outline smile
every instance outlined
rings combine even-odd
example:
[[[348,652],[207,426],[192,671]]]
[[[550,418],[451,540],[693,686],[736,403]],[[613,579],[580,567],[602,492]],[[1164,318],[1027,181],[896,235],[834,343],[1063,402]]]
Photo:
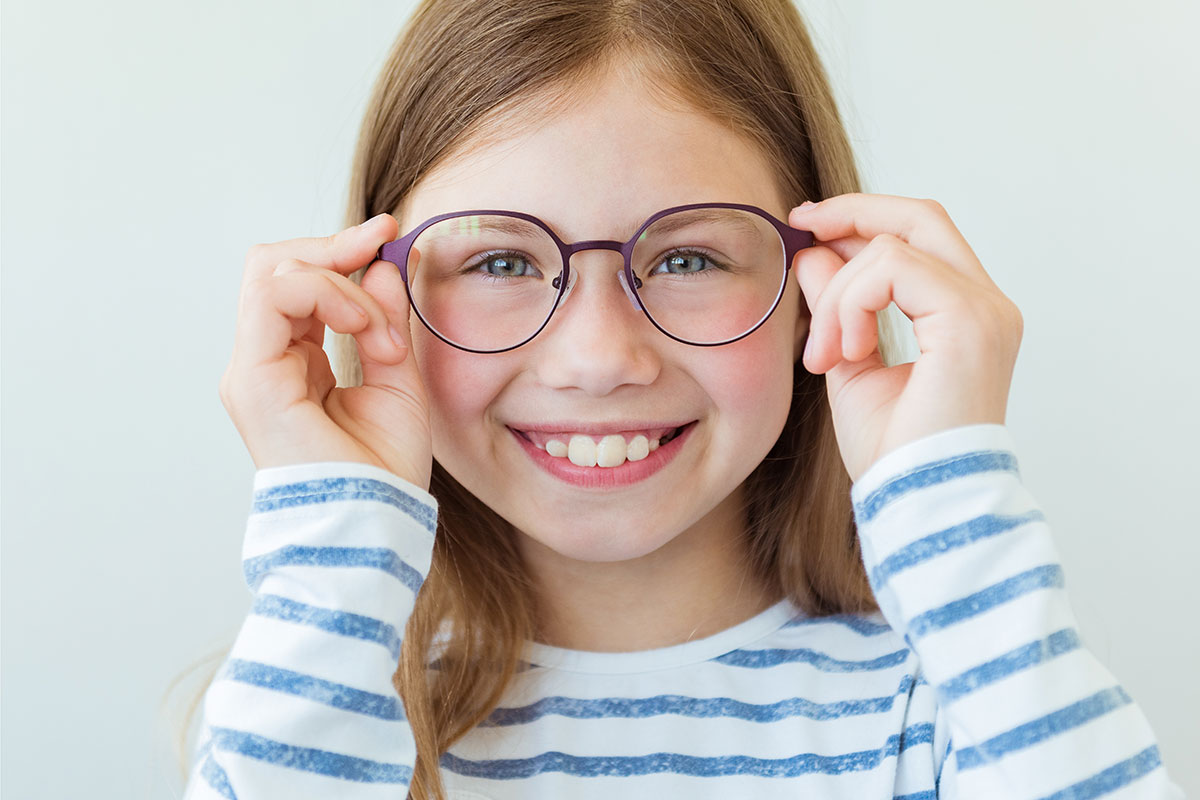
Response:
[[[555,477],[577,486],[592,488],[608,488],[627,485],[648,478],[672,460],[695,425],[694,421],[679,425],[665,425],[603,430],[554,429],[548,425],[529,429],[509,427],[518,443],[536,464]]]
[[[657,428],[640,431],[627,431],[602,435],[565,432],[546,433],[539,431],[522,431],[533,444],[553,457],[567,459],[576,466],[611,468],[619,466],[627,461],[640,461],[678,435],[682,426],[670,428]]]

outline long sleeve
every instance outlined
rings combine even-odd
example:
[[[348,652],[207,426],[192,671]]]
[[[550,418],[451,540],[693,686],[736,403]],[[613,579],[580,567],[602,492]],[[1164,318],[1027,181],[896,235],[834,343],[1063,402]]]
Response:
[[[201,742],[185,794],[186,798],[288,798],[394,798],[406,795],[415,758],[415,747],[400,698],[392,683],[404,628],[429,567],[436,520],[436,504],[430,494],[384,470],[357,463],[316,463],[264,469],[257,472],[243,553],[243,572],[253,595],[252,606],[230,652],[204,697]]]
[[[1179,800],[1184,793],[1169,780],[1146,716],[1111,674],[1082,644],[1064,586],[1063,570],[1044,515],[1020,480],[1011,434],[1002,425],[971,425],[928,436],[885,455],[852,487],[852,498],[868,576],[884,616],[916,652],[937,699],[936,739],[949,743],[939,782],[938,797],[1006,800],[1111,797]]]

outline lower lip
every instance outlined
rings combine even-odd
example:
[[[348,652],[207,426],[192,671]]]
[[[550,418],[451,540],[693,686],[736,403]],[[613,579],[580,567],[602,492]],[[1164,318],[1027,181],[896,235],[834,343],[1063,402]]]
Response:
[[[605,489],[623,487],[645,480],[666,466],[678,453],[694,428],[696,423],[689,423],[675,438],[651,452],[647,457],[639,461],[627,461],[618,467],[582,467],[574,464],[566,458],[553,457],[516,432],[510,429],[518,443],[538,466],[554,477],[577,487],[592,489]]]

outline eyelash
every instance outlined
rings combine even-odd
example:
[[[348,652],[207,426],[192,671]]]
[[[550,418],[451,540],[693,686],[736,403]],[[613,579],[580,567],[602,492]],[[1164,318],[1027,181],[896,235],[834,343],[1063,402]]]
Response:
[[[528,277],[526,276],[507,276],[497,275],[488,271],[487,266],[494,259],[507,257],[524,261],[528,269],[539,272],[533,263],[533,259],[527,255],[516,251],[490,251],[483,254],[464,270],[464,274],[477,274],[487,280],[500,281],[508,280],[514,277]]]
[[[669,259],[680,256],[685,257],[691,257],[698,256],[702,258],[716,270],[728,271],[728,267],[709,252],[702,249],[692,248],[690,249],[675,249],[664,253],[655,260],[654,266],[649,274],[680,274],[678,273],[656,273],[657,268]],[[707,272],[712,270],[706,269],[700,272]]]
[[[477,274],[487,280],[502,281],[524,276],[509,276],[497,275],[488,271],[486,267],[493,260],[497,258],[508,257],[525,261],[529,269],[537,271],[532,259],[528,255],[515,251],[492,251],[484,253],[463,271],[468,274]],[[654,266],[648,274],[680,274],[666,272],[658,273],[654,271],[666,261],[677,256],[702,258],[712,267],[699,272],[708,272],[714,269],[728,272],[728,267],[709,252],[696,248],[676,249],[665,252],[655,260]],[[695,275],[699,273],[692,272],[687,274]]]

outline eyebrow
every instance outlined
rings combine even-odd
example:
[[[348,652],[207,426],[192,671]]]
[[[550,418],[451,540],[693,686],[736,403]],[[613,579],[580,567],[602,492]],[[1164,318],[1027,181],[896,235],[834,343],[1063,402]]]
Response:
[[[762,228],[744,214],[731,213],[723,209],[703,208],[674,213],[655,221],[651,226],[656,234],[671,234],[692,226],[719,223],[761,238]],[[542,230],[535,224],[523,219],[500,215],[469,215],[445,220],[442,225],[435,226],[434,235],[497,233],[515,235],[541,234]],[[641,218],[635,225],[623,226],[628,230],[635,230],[646,221]]]
[[[496,215],[470,215],[446,220],[448,230],[442,229],[446,233],[470,233],[477,234],[483,232],[513,234],[543,233],[534,223],[519,218]]]
[[[738,213],[731,213],[723,209],[696,209],[691,211],[677,212],[655,221],[651,226],[655,233],[662,233],[669,234],[697,224],[711,224],[715,222],[725,223],[725,227],[731,227],[761,237],[762,229],[745,215]]]

